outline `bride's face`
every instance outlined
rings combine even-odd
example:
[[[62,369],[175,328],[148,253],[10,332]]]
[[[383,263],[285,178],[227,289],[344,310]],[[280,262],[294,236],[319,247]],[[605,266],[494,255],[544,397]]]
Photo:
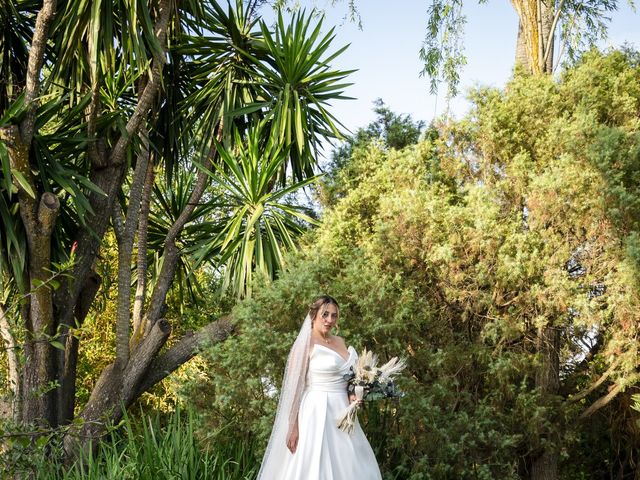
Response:
[[[329,335],[332,328],[336,325],[338,318],[338,310],[335,304],[326,304],[319,309],[313,322],[313,328],[315,331],[323,336]]]

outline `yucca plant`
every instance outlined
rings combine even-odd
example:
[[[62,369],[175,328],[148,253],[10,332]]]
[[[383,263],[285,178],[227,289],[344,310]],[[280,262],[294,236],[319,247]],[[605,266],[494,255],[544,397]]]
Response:
[[[342,91],[351,84],[343,81],[355,70],[343,71],[330,68],[330,62],[345,50],[347,45],[334,52],[329,52],[335,36],[333,27],[326,34],[322,34],[322,20],[313,25],[310,17],[299,11],[288,24],[280,11],[274,33],[269,29],[265,22],[261,22],[262,42],[270,60],[261,62],[253,58],[253,63],[258,73],[258,82],[265,91],[271,104],[269,111],[273,133],[281,144],[292,144],[290,165],[293,178],[299,180],[312,175],[322,138],[341,138],[342,124],[329,112],[329,102],[338,99],[349,99]],[[285,170],[281,169],[283,181]]]
[[[341,98],[346,72],[332,71],[328,62],[342,50],[329,54],[333,33],[323,36],[307,15],[297,14],[289,25],[281,15],[274,33],[239,1],[225,5],[212,1],[67,1],[10,0],[0,14],[0,90],[0,276],[9,301],[0,304],[3,319],[10,302],[20,316],[12,323],[1,323],[3,337],[25,338],[24,354],[11,373],[23,383],[15,390],[23,401],[15,419],[45,426],[72,424],[65,439],[65,451],[71,456],[90,439],[98,439],[104,432],[106,420],[117,424],[125,407],[195,354],[202,343],[223,340],[233,331],[229,321],[215,321],[163,350],[172,329],[164,315],[168,292],[177,283],[198,296],[191,272],[196,262],[206,262],[226,275],[226,285],[241,295],[249,294],[255,270],[274,276],[282,262],[282,250],[294,247],[296,238],[314,219],[290,197],[313,180],[317,148],[322,138],[339,136],[339,125],[326,109],[330,100]],[[74,422],[76,377],[79,341],[73,334],[88,315],[101,284],[117,283],[115,359],[101,374],[90,397]],[[118,259],[117,279],[100,279],[97,268],[105,235],[110,229],[116,234]],[[40,288],[60,264],[71,264],[71,276],[55,285]],[[18,298],[25,299],[17,309],[14,304]]]
[[[284,148],[275,134],[265,139],[266,119],[248,131],[244,139],[236,129],[234,145],[231,149],[217,142],[221,162],[206,172],[219,188],[221,195],[207,204],[211,219],[186,230],[193,235],[193,254],[196,259],[215,258],[214,263],[224,267],[224,286],[229,286],[241,296],[250,294],[254,271],[273,278],[282,265],[284,252],[295,248],[295,240],[308,227],[317,223],[310,208],[299,205],[295,197],[302,189],[315,181],[315,176],[283,186],[276,182],[278,173],[288,160],[288,148]]]

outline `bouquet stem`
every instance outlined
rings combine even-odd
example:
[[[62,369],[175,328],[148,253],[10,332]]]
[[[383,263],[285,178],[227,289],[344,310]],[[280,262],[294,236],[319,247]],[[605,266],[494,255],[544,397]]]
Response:
[[[356,397],[356,401],[352,402],[343,413],[339,419],[337,423],[338,428],[346,433],[351,434],[355,426],[357,415],[357,411],[364,396],[364,387],[360,386],[355,386],[354,392]]]

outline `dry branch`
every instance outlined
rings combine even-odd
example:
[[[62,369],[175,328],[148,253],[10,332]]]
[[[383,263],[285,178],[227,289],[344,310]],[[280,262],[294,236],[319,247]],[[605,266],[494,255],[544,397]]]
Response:
[[[580,417],[584,419],[589,417],[597,411],[608,404],[622,389],[624,385],[616,384],[606,395],[601,397],[592,404],[582,413]]]
[[[570,397],[570,402],[576,402],[581,400],[585,398],[604,383],[607,378],[615,371],[615,369],[620,362],[620,358],[616,358],[616,359],[610,366],[599,378],[599,379],[588,388],[577,394]]]

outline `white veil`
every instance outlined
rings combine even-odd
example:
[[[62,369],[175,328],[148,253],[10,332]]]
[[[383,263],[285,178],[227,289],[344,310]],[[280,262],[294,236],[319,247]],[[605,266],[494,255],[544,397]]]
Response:
[[[284,474],[283,470],[287,464],[286,460],[291,454],[286,445],[287,438],[295,424],[305,386],[311,339],[311,317],[307,315],[289,354],[284,374],[277,411],[271,435],[261,465],[257,480],[276,480],[282,478]]]

